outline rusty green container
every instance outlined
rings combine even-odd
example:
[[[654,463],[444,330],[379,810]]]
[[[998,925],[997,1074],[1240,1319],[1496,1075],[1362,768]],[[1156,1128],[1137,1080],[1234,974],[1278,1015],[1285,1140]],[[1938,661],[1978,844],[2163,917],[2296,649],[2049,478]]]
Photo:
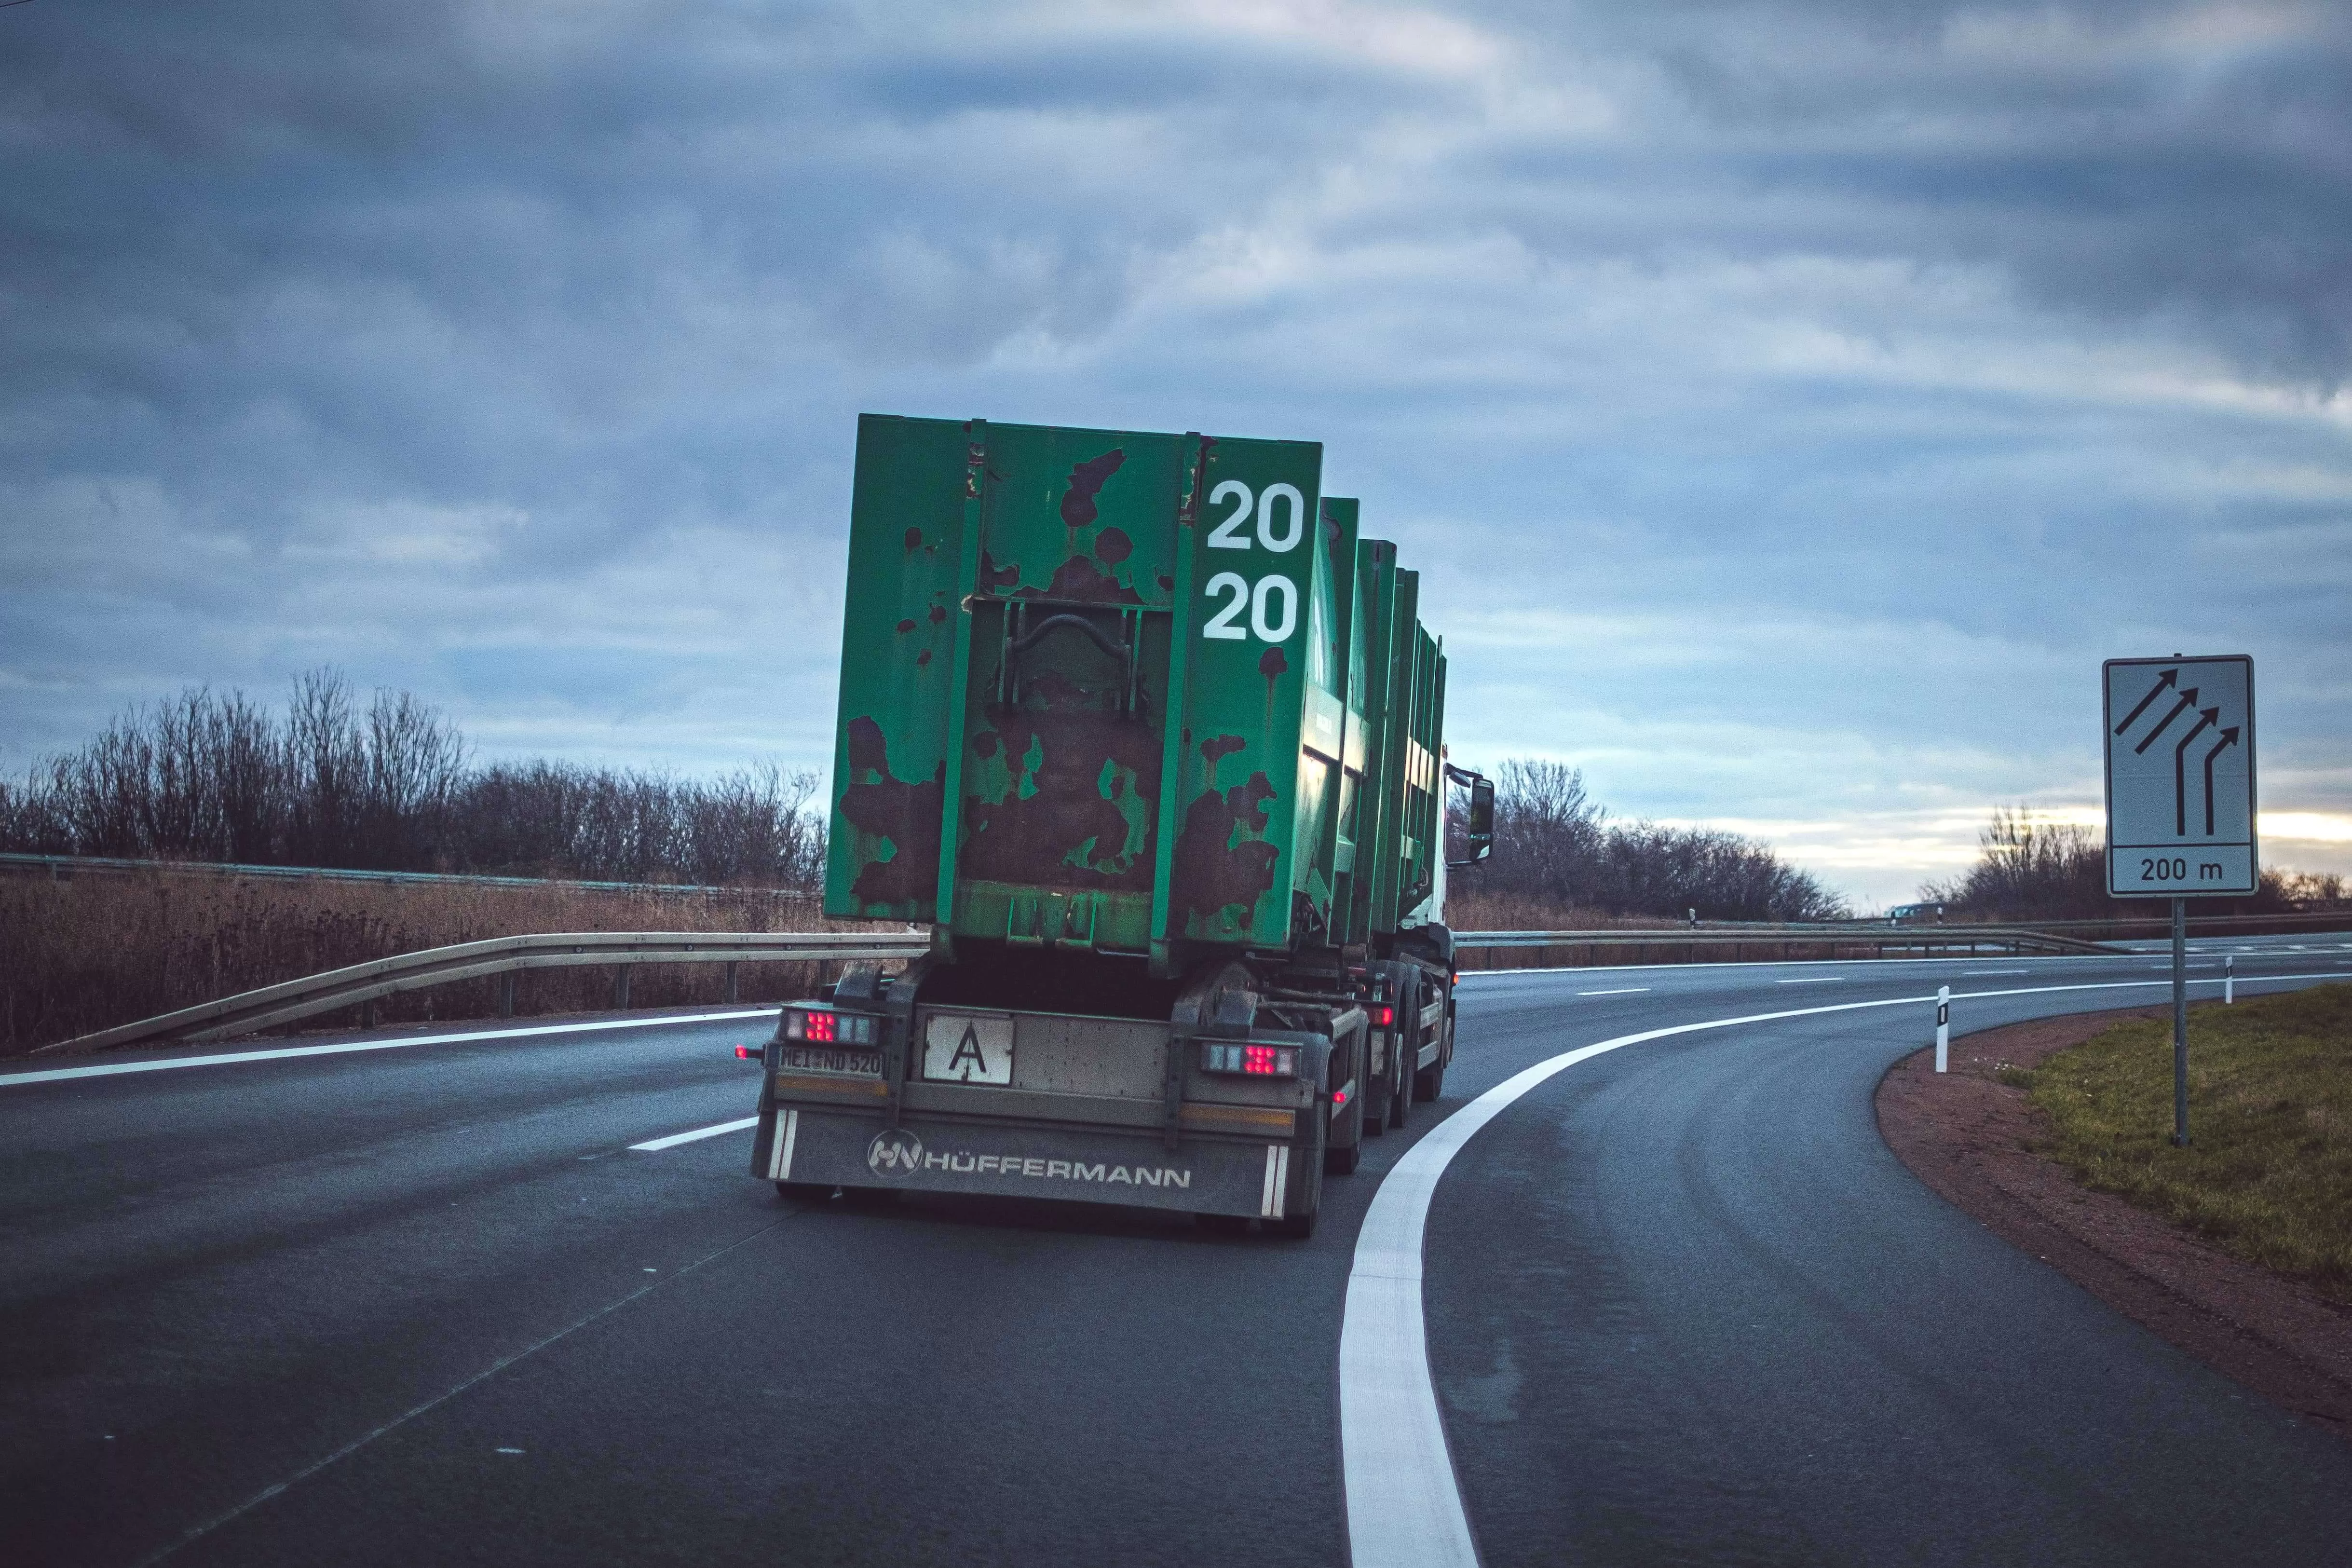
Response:
[[[825,907],[829,916],[929,922],[950,948],[987,942],[1150,956],[1153,972],[1171,976],[1223,950],[1276,956],[1362,945],[1428,903],[1437,852],[1444,657],[1416,618],[1417,583],[1384,542],[1358,540],[1356,503],[1320,496],[1320,444],[867,416],[859,421]]]

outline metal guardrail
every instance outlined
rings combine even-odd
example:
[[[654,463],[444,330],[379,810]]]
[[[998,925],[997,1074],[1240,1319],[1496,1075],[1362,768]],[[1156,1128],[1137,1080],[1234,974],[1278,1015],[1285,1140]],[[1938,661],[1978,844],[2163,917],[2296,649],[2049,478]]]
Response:
[[[813,891],[748,887],[543,879],[509,876],[371,870],[348,868],[47,855],[21,852],[0,852],[0,871],[29,874],[46,871],[53,880],[66,880],[84,872],[187,874],[286,880],[342,880],[385,884],[452,885],[685,896],[723,895],[813,902],[822,896]]]
[[[39,1047],[31,1054],[83,1053],[140,1044],[205,1042],[379,1001],[395,994],[494,975],[502,976],[500,1016],[513,1015],[513,976],[526,969],[605,965],[616,969],[615,1007],[626,1008],[628,971],[640,963],[719,963],[729,964],[729,1001],[735,999],[734,965],[743,963],[913,959],[929,949],[926,932],[592,932],[509,936],[398,955],[283,983]],[[1461,950],[1645,948],[1754,947],[1827,946],[1927,951],[1993,945],[2015,952],[2113,954],[2123,950],[2019,926],[1888,927],[1745,925],[1737,927],[1461,932],[1454,940]]]
[[[2011,925],[1869,926],[1841,924],[1754,924],[1715,926],[1456,933],[1456,949],[1649,947],[1747,946],[1764,948],[1799,946],[1869,947],[1880,952],[1998,947],[2012,952],[2115,955],[2126,950],[2035,928]]]
[[[906,959],[929,951],[927,933],[856,932],[589,932],[502,937],[399,955],[284,983],[39,1047],[31,1054],[81,1053],[138,1044],[205,1042],[370,1003],[397,993],[492,975],[508,977],[501,990],[501,1016],[513,1013],[512,975],[524,970],[602,964],[617,967],[615,1005],[625,1008],[628,968],[639,963],[722,963],[730,965],[730,1000],[733,995],[733,965],[743,963]]]

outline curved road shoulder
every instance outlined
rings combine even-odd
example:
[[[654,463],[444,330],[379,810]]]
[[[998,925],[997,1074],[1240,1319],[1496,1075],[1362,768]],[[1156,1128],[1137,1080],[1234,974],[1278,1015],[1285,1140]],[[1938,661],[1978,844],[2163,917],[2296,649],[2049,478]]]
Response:
[[[1943,1081],[1932,1072],[1932,1050],[1921,1050],[1893,1065],[1874,1096],[1878,1125],[1891,1150],[1925,1184],[2011,1244],[2042,1259],[2098,1299],[2179,1348],[2319,1428],[2352,1441],[2352,1313],[2260,1267],[2231,1257],[2176,1225],[2111,1194],[2086,1190],[2042,1152],[2048,1131],[2024,1094],[1996,1077],[2001,1067],[2029,1068],[2126,1019],[2169,1015],[2167,1006],[2039,1019],[1955,1038]]]

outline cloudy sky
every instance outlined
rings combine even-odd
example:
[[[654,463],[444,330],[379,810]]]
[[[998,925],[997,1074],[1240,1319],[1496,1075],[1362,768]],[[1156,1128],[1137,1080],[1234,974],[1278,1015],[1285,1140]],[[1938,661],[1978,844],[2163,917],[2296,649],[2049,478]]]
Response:
[[[270,696],[320,662],[444,704],[489,754],[543,753],[703,772],[755,758],[827,763],[854,420],[859,410],[1320,439],[1328,480],[1424,571],[1424,614],[1448,639],[1455,756],[1565,758],[1617,812],[1755,831],[1867,905],[1963,863],[1990,806],[2021,802],[2097,821],[2099,660],[2119,655],[2251,651],[2259,669],[2266,859],[2299,868],[2352,868],[2352,5],[1593,1],[1416,7],[1315,0],[1009,5],[425,0],[397,5],[29,2],[0,14],[0,771],[78,742],[116,709],[201,682]]]

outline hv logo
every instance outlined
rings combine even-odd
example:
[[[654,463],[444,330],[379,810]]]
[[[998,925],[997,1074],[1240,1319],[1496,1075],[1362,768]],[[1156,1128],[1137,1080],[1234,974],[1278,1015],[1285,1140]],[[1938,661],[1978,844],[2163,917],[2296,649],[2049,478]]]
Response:
[[[888,1129],[876,1135],[869,1144],[867,1161],[869,1167],[876,1174],[894,1177],[910,1174],[923,1167],[924,1149],[919,1138],[906,1129]]]

